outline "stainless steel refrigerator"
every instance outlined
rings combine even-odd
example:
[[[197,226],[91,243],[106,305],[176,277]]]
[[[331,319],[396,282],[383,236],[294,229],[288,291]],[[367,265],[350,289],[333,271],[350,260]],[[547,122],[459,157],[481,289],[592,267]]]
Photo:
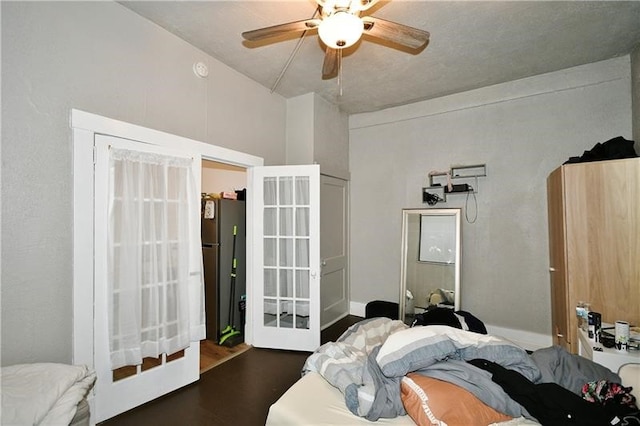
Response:
[[[208,340],[219,341],[221,332],[227,325],[232,325],[244,335],[244,310],[240,310],[240,303],[246,295],[246,225],[246,215],[245,202],[240,200],[216,199],[210,201],[214,203],[213,210],[205,210],[205,199],[202,204],[201,234],[203,255],[205,290],[206,336]],[[235,295],[231,299],[231,274],[233,258],[233,226],[237,226],[235,252],[236,264]],[[230,305],[233,312],[233,320],[230,324]]]

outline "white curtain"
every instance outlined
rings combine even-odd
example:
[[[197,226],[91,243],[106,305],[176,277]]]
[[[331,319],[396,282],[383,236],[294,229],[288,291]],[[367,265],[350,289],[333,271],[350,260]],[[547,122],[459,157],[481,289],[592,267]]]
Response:
[[[192,167],[193,159],[113,148],[110,151],[108,262],[109,331],[112,368],[141,364],[144,357],[159,357],[161,353],[172,354],[205,337],[202,263],[199,228],[199,200]]]

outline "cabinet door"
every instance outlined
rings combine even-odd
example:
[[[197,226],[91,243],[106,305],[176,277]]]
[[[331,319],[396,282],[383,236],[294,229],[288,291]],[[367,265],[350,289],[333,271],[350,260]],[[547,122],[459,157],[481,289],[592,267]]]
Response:
[[[548,211],[549,233],[550,268],[552,328],[553,340],[555,344],[570,350],[571,340],[569,330],[571,330],[570,320],[573,315],[569,307],[568,293],[566,276],[565,249],[565,226],[562,169],[558,168],[550,175],[547,181]]]
[[[575,297],[591,303],[591,309],[601,313],[603,321],[609,324],[621,319],[636,324],[640,321],[640,238],[640,159],[629,159],[597,162],[564,166],[564,180],[566,200],[567,259],[569,287],[576,289]]]

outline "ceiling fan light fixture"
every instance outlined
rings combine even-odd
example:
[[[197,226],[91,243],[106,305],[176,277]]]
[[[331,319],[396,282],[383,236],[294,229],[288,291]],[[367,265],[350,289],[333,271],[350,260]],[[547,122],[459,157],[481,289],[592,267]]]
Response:
[[[353,45],[359,40],[363,32],[364,26],[363,21],[357,16],[347,12],[339,11],[322,20],[318,28],[318,34],[323,43],[329,47],[335,49],[342,49]]]

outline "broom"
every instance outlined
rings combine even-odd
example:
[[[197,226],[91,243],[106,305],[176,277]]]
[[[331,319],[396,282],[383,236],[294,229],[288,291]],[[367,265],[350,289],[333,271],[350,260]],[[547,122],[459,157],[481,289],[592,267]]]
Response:
[[[236,249],[237,228],[234,224],[233,229],[232,260],[232,265],[230,277],[229,315],[229,321],[227,326],[222,330],[219,342],[220,345],[224,345],[230,347],[234,346],[241,342],[241,332],[235,329],[234,325],[234,305],[235,297],[236,275],[237,268]]]

